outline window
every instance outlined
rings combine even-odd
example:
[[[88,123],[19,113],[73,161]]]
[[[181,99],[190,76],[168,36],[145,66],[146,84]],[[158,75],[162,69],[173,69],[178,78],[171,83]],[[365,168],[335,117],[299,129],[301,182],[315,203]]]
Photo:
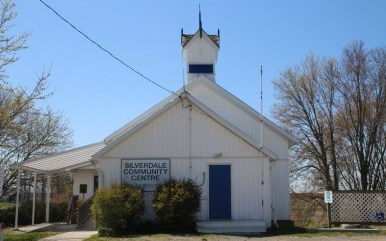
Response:
[[[193,64],[189,65],[189,73],[208,73],[212,74],[213,72],[213,65],[207,64]]]

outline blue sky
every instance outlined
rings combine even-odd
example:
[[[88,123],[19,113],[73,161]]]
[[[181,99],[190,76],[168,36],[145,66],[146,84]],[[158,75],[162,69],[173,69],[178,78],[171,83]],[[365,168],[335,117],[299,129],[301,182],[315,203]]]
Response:
[[[308,1],[304,0],[278,1],[220,1],[216,0],[188,1],[168,0],[158,1],[138,0],[124,1],[112,0],[108,1],[72,0],[44,0],[85,33],[133,67],[155,81],[171,90],[178,90],[182,85],[183,73],[182,49],[180,43],[180,32],[182,27],[185,33],[194,33],[198,28],[198,5],[201,4],[203,27],[208,34],[216,33],[219,28],[221,32],[221,44],[216,71],[217,83],[256,109],[259,109],[259,67],[262,63],[264,70],[264,114],[270,117],[270,110],[275,100],[274,92],[271,81],[278,78],[283,70],[289,66],[300,62],[311,52],[317,55],[339,57],[343,48],[354,41],[363,40],[368,48],[386,45],[386,1],[378,0],[320,0]],[[18,15],[15,22],[14,33],[26,31],[33,33],[26,44],[30,47],[19,54],[21,59],[8,69],[11,84],[32,87],[37,74],[50,68],[49,90],[54,92],[53,96],[44,103],[65,116],[74,132],[74,147],[101,141],[108,135],[167,96],[168,93],[149,83],[120,64],[98,49],[47,9],[37,0],[21,0],[16,2]]]

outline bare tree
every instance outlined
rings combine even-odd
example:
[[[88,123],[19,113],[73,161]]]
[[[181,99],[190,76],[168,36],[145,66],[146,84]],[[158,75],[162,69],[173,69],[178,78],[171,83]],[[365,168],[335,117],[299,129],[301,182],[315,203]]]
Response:
[[[18,36],[12,36],[8,32],[13,25],[12,22],[16,15],[14,11],[15,5],[13,2],[6,0],[1,1],[0,18],[0,167],[5,170],[5,178],[3,186],[4,193],[8,192],[13,188],[17,174],[8,167],[13,164],[41,155],[55,152],[61,150],[70,146],[72,133],[62,115],[47,108],[38,107],[38,103],[50,97],[52,93],[47,93],[46,86],[46,82],[49,74],[43,72],[41,76],[37,79],[35,87],[31,90],[20,87],[14,87],[7,83],[6,67],[18,60],[17,54],[20,50],[25,48],[25,44],[28,34],[22,34]],[[27,180],[29,180],[28,176],[22,176]]]
[[[292,153],[293,161],[291,165],[297,174],[307,171],[312,172],[314,179],[313,181],[315,186],[321,186],[331,189],[338,189],[338,175],[335,152],[335,139],[334,105],[332,104],[336,90],[326,78],[334,79],[335,64],[332,60],[326,61],[322,61],[312,55],[307,57],[301,65],[294,66],[283,72],[280,79],[274,83],[280,103],[275,105],[274,110],[274,115],[279,122],[289,131],[293,132],[301,141],[301,145],[296,146]],[[297,161],[302,159],[302,163]]]
[[[354,182],[357,189],[368,190],[378,189],[385,185],[384,172],[385,152],[386,104],[386,52],[384,48],[378,48],[366,50],[362,42],[356,42],[344,50],[341,68],[341,76],[334,84],[339,92],[340,97],[336,102],[339,109],[337,116],[340,135],[346,146],[348,155],[355,165],[345,162],[350,167],[353,174],[358,176]]]
[[[279,123],[289,131],[295,134],[301,141],[299,145],[294,147],[291,153],[292,160],[290,166],[293,178],[306,178],[315,187],[332,190],[347,189],[380,189],[385,186],[385,108],[386,102],[385,87],[386,81],[385,77],[386,53],[385,48],[380,48],[369,50],[364,49],[363,43],[359,42],[352,45],[344,50],[343,58],[339,61],[333,58],[323,59],[311,55],[306,57],[303,63],[289,68],[281,74],[280,78],[274,82],[278,100],[274,107],[273,114]]]

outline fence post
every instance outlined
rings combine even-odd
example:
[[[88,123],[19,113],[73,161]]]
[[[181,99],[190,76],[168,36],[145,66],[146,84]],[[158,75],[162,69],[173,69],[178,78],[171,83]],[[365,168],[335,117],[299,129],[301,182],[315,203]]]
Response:
[[[327,203],[327,208],[328,222],[328,228],[331,228],[331,203]]]

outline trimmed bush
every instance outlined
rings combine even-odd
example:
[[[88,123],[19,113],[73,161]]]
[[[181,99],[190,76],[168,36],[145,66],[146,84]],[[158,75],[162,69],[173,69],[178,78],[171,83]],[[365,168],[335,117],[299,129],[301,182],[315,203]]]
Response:
[[[65,221],[67,208],[68,203],[66,201],[62,203],[50,203],[50,216],[49,218],[50,222],[61,222]],[[32,202],[29,202],[25,204],[20,204],[19,209],[19,225],[30,225],[32,222],[31,217],[32,219]],[[8,227],[14,225],[15,219],[15,213],[16,207],[10,207],[12,208],[0,209],[0,223],[5,223]],[[46,206],[45,202],[37,201],[35,208],[35,223],[41,223],[45,222],[45,211]]]
[[[125,184],[116,184],[109,188],[99,188],[95,194],[91,208],[94,224],[102,236],[120,235],[133,232],[139,222],[144,210],[143,190],[139,187]]]
[[[194,231],[196,224],[196,214],[200,209],[200,205],[201,191],[200,187],[191,180],[178,180],[172,179],[158,186],[154,194],[153,205],[155,211],[158,224],[162,227],[170,231]]]

